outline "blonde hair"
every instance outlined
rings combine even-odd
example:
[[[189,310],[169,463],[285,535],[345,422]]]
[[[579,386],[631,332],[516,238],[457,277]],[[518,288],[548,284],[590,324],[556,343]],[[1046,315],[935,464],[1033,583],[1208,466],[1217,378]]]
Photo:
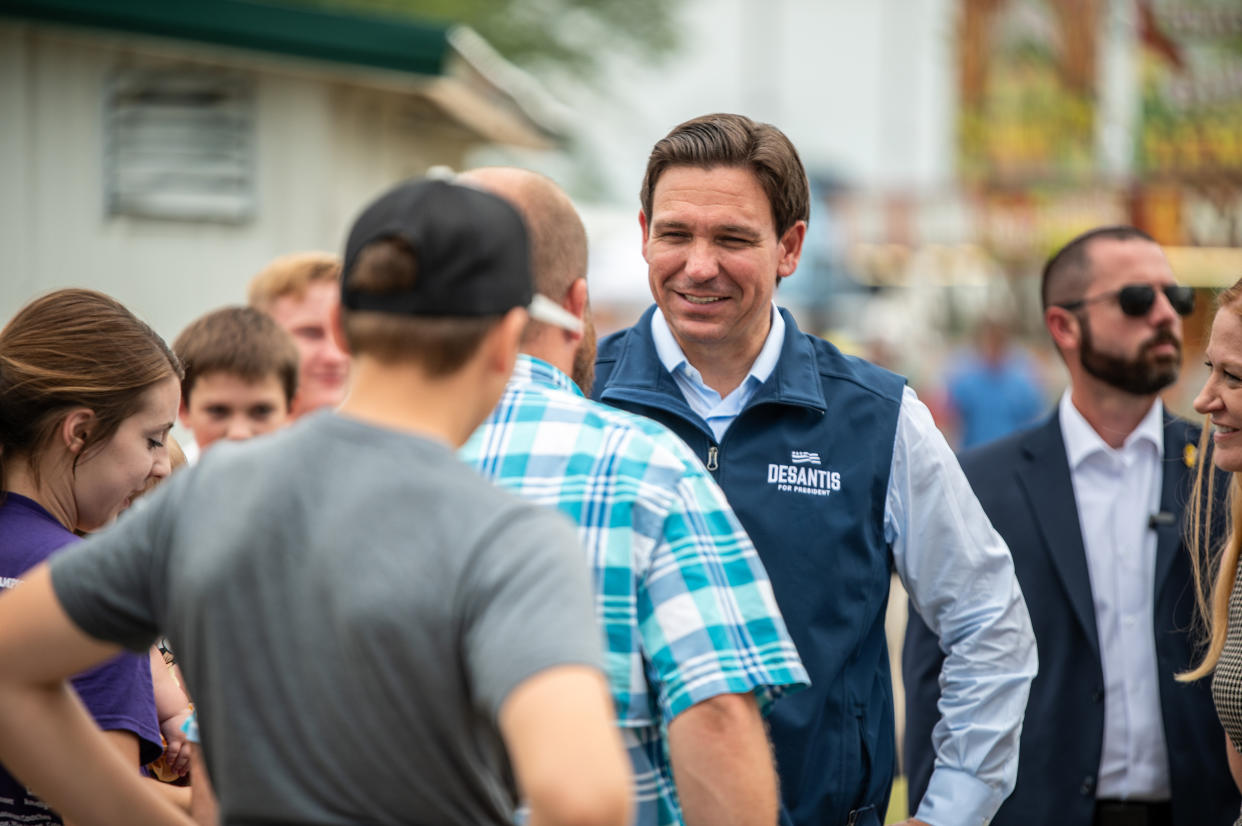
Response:
[[[1187,682],[1199,679],[1211,673],[1219,660],[1227,638],[1229,601],[1235,584],[1242,541],[1242,533],[1235,532],[1235,526],[1242,524],[1242,493],[1236,474],[1230,474],[1223,534],[1225,538],[1215,549],[1211,548],[1212,530],[1219,516],[1213,514],[1216,497],[1217,475],[1207,453],[1210,441],[1210,423],[1205,416],[1198,452],[1199,459],[1193,490],[1188,528],[1192,533],[1188,538],[1197,609],[1206,653],[1197,666],[1175,676],[1178,681]],[[1221,310],[1228,308],[1242,317],[1242,278],[1218,296],[1217,303]],[[1215,571],[1209,595],[1204,585],[1204,581],[1210,571]]]
[[[337,283],[341,273],[341,259],[335,254],[325,252],[312,251],[287,254],[273,260],[251,280],[248,289],[248,305],[267,313],[278,299],[287,296],[297,299],[304,297],[311,284],[322,282]]]

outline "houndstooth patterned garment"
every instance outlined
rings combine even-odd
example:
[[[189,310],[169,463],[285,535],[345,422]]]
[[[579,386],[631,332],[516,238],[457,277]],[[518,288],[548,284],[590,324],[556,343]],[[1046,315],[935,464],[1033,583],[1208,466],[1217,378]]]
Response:
[[[1230,596],[1226,642],[1212,677],[1212,694],[1218,716],[1226,732],[1236,747],[1242,744],[1242,574],[1236,580]],[[1242,826],[1242,813],[1233,825]]]

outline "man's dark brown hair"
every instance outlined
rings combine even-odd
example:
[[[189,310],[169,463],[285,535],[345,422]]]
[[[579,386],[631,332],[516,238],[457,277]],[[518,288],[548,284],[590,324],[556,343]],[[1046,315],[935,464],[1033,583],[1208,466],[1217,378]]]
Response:
[[[756,122],[742,115],[719,113],[695,118],[677,126],[655,145],[650,154],[640,193],[643,212],[650,221],[656,184],[665,170],[674,166],[692,166],[706,169],[718,166],[747,168],[755,174],[769,201],[778,239],[798,221],[809,220],[809,183],[802,163],[794,146],[780,130],[769,124]]]

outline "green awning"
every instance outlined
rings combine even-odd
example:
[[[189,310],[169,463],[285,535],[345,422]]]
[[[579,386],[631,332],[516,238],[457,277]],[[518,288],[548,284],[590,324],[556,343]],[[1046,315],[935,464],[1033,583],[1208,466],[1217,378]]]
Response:
[[[396,18],[385,18],[306,7],[239,0],[0,0],[0,16],[91,28],[137,33],[257,50],[268,53],[316,59],[355,66],[372,67],[431,76],[443,75],[450,50],[448,25],[424,24]]]

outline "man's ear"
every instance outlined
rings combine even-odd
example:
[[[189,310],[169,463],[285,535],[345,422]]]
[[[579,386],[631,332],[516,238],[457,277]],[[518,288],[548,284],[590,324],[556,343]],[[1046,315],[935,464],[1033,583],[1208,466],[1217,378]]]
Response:
[[[1044,313],[1045,324],[1057,348],[1061,350],[1076,349],[1080,346],[1081,334],[1080,321],[1074,313],[1061,307],[1049,306]]]
[[[563,307],[574,316],[585,323],[589,312],[589,296],[586,277],[579,277],[572,282],[562,303]],[[570,333],[566,330],[566,334],[572,336],[576,341],[582,337],[582,333]]]
[[[69,452],[75,455],[80,455],[97,420],[93,411],[85,407],[71,408],[62,421],[58,432],[61,441]]]
[[[793,274],[799,263],[807,227],[806,222],[800,220],[790,227],[779,240],[780,258],[777,265],[777,275],[781,280]]]
[[[647,250],[649,238],[649,228],[646,214],[641,208],[638,214],[638,218],[642,235],[641,244],[641,251],[645,260],[647,260]]]

